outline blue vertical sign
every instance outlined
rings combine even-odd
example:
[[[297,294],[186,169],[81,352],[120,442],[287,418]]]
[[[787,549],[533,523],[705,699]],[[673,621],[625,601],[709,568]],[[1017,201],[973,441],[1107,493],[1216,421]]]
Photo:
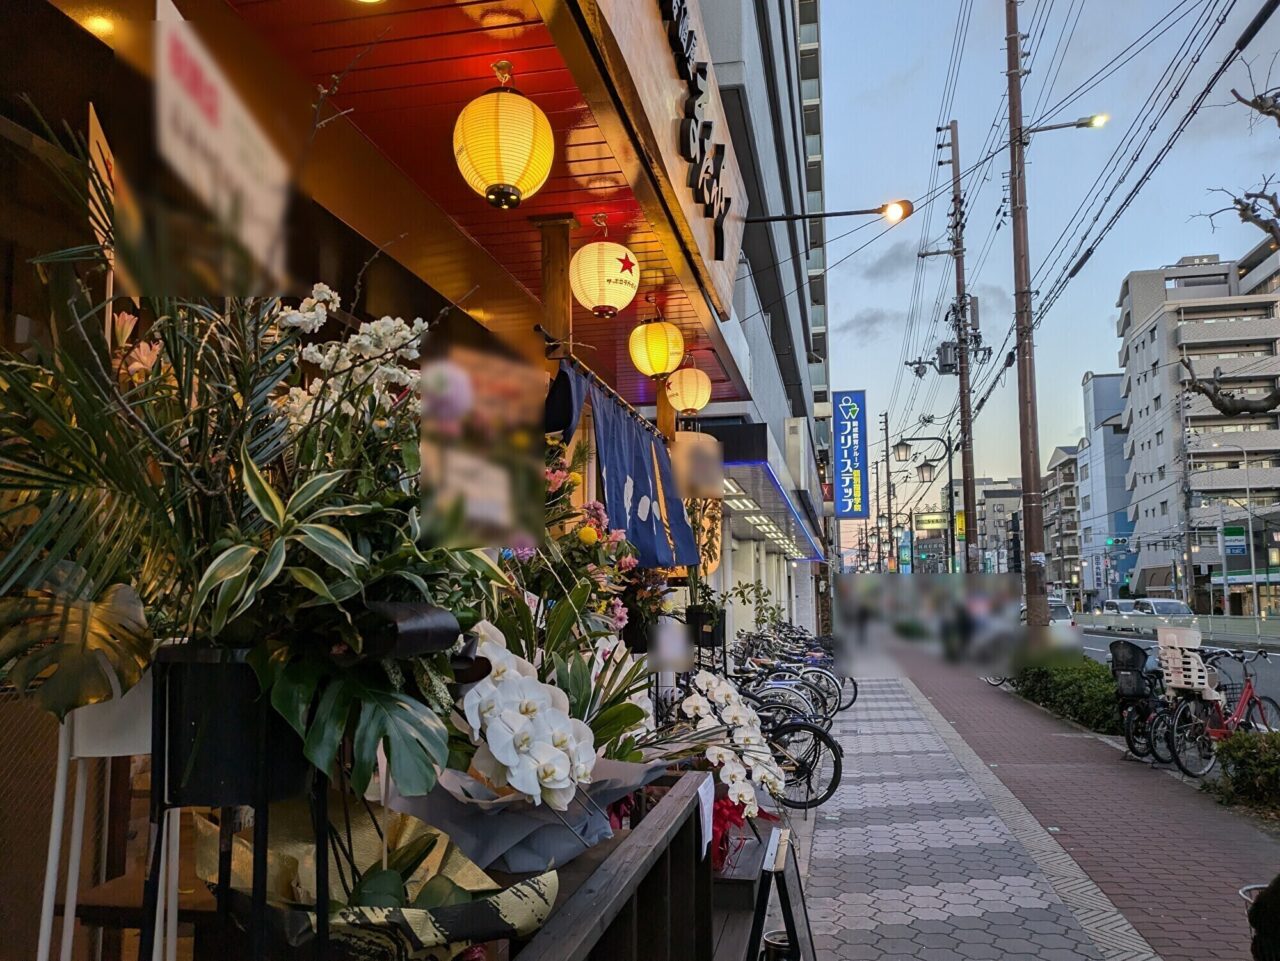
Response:
[[[865,406],[865,390],[837,391],[833,393],[834,409],[833,437],[834,457],[834,510],[836,518],[866,518],[870,515],[867,494],[867,465],[868,451]]]

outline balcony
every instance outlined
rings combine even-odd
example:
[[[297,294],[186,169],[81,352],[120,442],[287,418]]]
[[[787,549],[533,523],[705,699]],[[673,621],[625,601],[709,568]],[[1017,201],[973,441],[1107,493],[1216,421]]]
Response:
[[[802,79],[801,83],[802,101],[805,103],[818,103],[821,99],[821,81],[817,78],[811,78],[809,79]]]
[[[1273,341],[1280,333],[1280,322],[1273,318],[1262,318],[1250,317],[1211,323],[1184,321],[1176,328],[1175,343],[1178,347],[1209,344],[1230,344]]]
[[[1209,470],[1194,470],[1190,475],[1189,483],[1192,490],[1199,493],[1211,493],[1220,491],[1241,492],[1250,487],[1256,493],[1263,490],[1270,491],[1280,489],[1280,468],[1261,468],[1250,466],[1248,472],[1243,468],[1221,468]]]
[[[1203,455],[1210,454],[1219,457],[1229,457],[1233,454],[1239,455],[1236,448],[1242,448],[1251,453],[1266,451],[1280,451],[1280,430],[1269,429],[1256,431],[1227,432],[1192,435],[1188,438],[1187,449],[1193,455]],[[1215,443],[1222,445],[1217,449],[1213,448]]]
[[[1132,389],[1132,374],[1126,367],[1122,381],[1121,398],[1128,398]],[[1125,360],[1122,356],[1121,363],[1123,367]],[[1127,353],[1127,351],[1122,353]]]
[[[1217,359],[1213,358],[1189,358],[1197,374],[1201,376],[1211,376],[1216,368],[1224,379],[1237,378],[1258,379],[1268,377],[1280,376],[1280,356]],[[1177,370],[1183,384],[1191,379],[1184,366],[1180,365]]]

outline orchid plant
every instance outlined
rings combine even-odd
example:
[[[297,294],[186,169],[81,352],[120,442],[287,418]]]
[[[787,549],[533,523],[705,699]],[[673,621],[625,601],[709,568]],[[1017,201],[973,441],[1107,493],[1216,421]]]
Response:
[[[678,711],[694,728],[695,737],[700,736],[707,744],[704,753],[705,760],[716,770],[730,800],[742,806],[745,816],[755,818],[758,814],[757,786],[774,796],[781,795],[785,779],[762,733],[759,716],[743,699],[731,681],[702,669],[692,679],[692,690],[679,702]]]

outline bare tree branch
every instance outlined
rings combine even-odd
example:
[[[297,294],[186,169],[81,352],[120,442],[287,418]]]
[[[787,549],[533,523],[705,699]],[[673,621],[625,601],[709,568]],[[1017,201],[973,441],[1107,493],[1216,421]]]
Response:
[[[1183,356],[1181,362],[1191,376],[1188,388],[1206,397],[1215,409],[1227,416],[1250,416],[1270,413],[1280,406],[1280,386],[1275,387],[1265,395],[1257,397],[1245,397],[1221,386],[1221,368],[1215,368],[1213,379],[1207,381],[1201,380],[1196,374],[1189,360]]]

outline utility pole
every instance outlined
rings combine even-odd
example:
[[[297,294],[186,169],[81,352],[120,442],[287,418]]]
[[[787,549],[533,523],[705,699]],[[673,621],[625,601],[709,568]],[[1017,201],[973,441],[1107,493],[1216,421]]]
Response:
[[[880,476],[879,465],[875,464],[874,476],[875,496],[875,515],[874,520],[875,528],[876,558],[877,570],[880,574],[884,572],[880,525],[879,519],[880,515],[880,485],[879,480]]]
[[[892,535],[894,520],[892,501],[892,490],[893,492],[891,461],[891,448],[889,442],[889,428],[888,411],[882,413],[885,450],[885,483],[886,513],[888,533],[892,557],[896,558],[897,546]]]
[[[1010,148],[1010,204],[1014,267],[1016,350],[1019,425],[1023,492],[1022,530],[1026,559],[1023,572],[1027,621],[1034,647],[1047,642],[1048,606],[1045,583],[1045,558],[1035,369],[1025,174],[1025,149],[1022,107],[1022,55],[1018,16],[1018,0],[1005,0],[1007,72]]]
[[[964,222],[965,215],[961,181],[961,173],[957,121],[952,119],[949,124],[950,159],[941,163],[950,163],[952,182],[951,247],[955,269],[956,301],[953,314],[958,346],[959,401],[960,415],[963,498],[966,526],[976,518],[976,495],[972,427],[972,405],[970,381],[970,312],[965,276]],[[977,545],[974,539],[966,536],[964,571],[977,570]]]

